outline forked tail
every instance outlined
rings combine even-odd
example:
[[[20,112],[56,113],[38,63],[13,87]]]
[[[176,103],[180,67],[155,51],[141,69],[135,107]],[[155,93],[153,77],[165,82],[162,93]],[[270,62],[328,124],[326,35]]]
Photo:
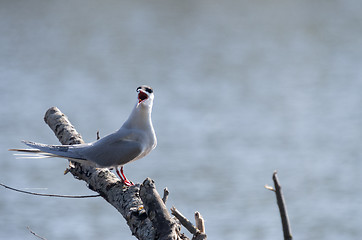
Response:
[[[13,154],[20,157],[17,158],[51,158],[56,157],[68,159],[77,162],[82,163],[80,164],[92,165],[92,162],[88,161],[80,156],[76,152],[71,150],[73,148],[69,145],[49,145],[27,141],[22,141],[22,142],[30,147],[32,147],[32,149],[9,149],[9,151],[21,152]]]

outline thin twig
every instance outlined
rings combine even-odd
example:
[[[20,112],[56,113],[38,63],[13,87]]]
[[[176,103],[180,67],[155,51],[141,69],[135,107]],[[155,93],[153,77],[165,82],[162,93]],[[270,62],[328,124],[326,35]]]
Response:
[[[275,190],[272,186],[266,185],[263,187],[271,191],[275,192]]]
[[[194,235],[200,231],[185,217],[174,207],[172,207],[171,210],[172,215],[174,215],[180,222],[190,233]]]
[[[3,186],[5,188],[18,192],[31,195],[42,196],[51,197],[68,198],[89,198],[98,197],[101,195],[82,195],[78,196],[70,195],[66,195],[48,194],[44,194],[32,192],[22,190],[11,187],[4,184],[0,183],[0,186]]]
[[[100,133],[98,129],[96,135],[97,135],[96,139],[99,140],[100,138]]]
[[[31,230],[29,226],[27,226],[27,228],[30,232],[31,233],[35,236],[43,240],[48,240],[45,238],[40,236],[33,231]]]
[[[282,223],[284,239],[287,240],[292,240],[293,237],[292,236],[290,225],[285,202],[283,194],[281,190],[281,186],[278,179],[277,175],[277,171],[274,171],[273,175],[273,179],[275,187],[275,191],[280,214]]]
[[[168,198],[169,192],[166,186],[164,189],[164,194],[162,200],[165,205],[166,203]]]

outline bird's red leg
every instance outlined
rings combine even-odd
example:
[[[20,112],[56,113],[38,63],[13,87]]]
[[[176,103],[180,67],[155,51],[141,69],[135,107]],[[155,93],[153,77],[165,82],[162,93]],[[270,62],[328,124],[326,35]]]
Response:
[[[121,169],[119,173],[118,168],[119,167],[116,167],[116,171],[118,175],[122,181],[125,185],[130,186],[134,185],[133,183],[128,180],[124,174],[123,170],[123,166],[121,166]]]
[[[124,179],[124,183],[128,186],[133,186],[134,184],[130,181],[128,180],[124,174],[123,170],[123,166],[121,166],[121,170],[119,171],[121,171],[121,175],[122,175]]]
[[[124,180],[118,169],[118,167],[114,168],[116,169],[116,172],[119,177],[122,181],[123,183],[124,181]]]

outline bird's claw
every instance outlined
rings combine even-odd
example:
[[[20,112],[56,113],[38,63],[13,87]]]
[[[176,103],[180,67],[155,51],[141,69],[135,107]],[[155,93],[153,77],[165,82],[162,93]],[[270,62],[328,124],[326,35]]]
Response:
[[[120,179],[121,179],[122,183],[126,185],[127,186],[132,186],[134,185],[133,182],[129,181],[124,174],[123,169],[123,165],[120,170],[121,170],[119,173],[117,166],[116,168],[116,172]]]
[[[127,186],[132,186],[135,184],[127,179],[125,179],[124,181],[123,179],[123,184],[125,184]]]

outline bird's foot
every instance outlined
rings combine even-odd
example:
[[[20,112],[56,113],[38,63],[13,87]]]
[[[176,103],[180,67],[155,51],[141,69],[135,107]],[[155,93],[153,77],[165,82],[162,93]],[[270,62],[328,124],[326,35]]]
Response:
[[[117,167],[116,168],[116,172],[120,178],[123,184],[125,184],[127,186],[132,186],[134,185],[133,182],[129,181],[124,174],[123,170],[123,166],[122,165],[120,173]]]
[[[123,180],[123,184],[125,184],[127,186],[132,186],[135,184],[127,179],[123,179],[125,180],[121,179]]]

